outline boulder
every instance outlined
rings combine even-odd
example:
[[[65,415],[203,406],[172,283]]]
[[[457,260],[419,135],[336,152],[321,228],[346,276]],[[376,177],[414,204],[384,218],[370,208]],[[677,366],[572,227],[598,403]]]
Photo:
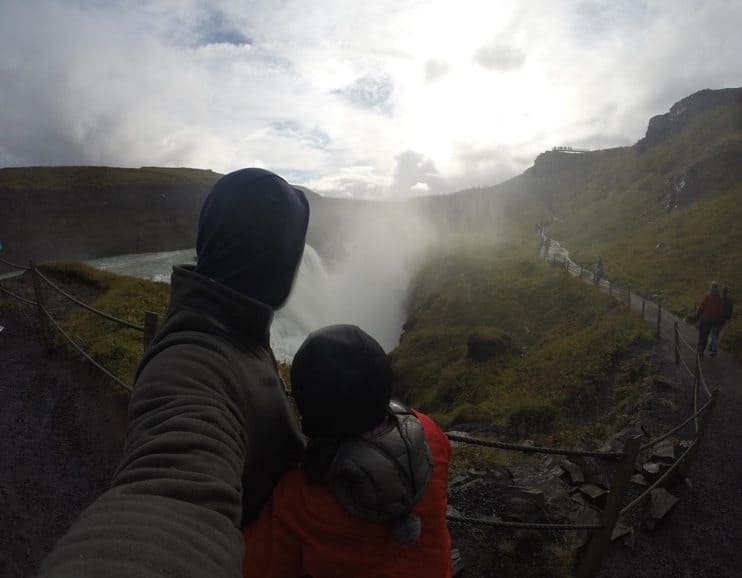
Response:
[[[467,341],[467,358],[477,362],[482,362],[487,361],[514,353],[518,350],[511,337],[505,332],[497,328],[489,327],[479,329],[470,335]]]

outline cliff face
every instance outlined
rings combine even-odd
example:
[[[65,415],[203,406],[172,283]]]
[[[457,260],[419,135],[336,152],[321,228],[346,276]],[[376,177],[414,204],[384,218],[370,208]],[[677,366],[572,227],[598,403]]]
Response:
[[[4,247],[2,255],[7,259],[22,263],[28,260],[86,259],[127,253],[175,250],[194,246],[198,215],[203,199],[219,175],[209,171],[145,169],[117,169],[97,167],[61,167],[57,168],[0,169],[0,240]]]
[[[679,101],[673,105],[668,113],[655,116],[650,119],[645,137],[636,143],[638,152],[643,152],[667,140],[671,135],[679,133],[693,119],[712,108],[719,107],[729,107],[742,104],[742,88],[728,88],[730,89],[714,90],[706,89],[697,92]]]
[[[204,199],[220,175],[209,171],[158,168],[126,169],[103,167],[34,167],[26,168],[0,169],[0,242],[4,247],[1,256],[14,262],[61,260],[82,260],[131,253],[168,251],[195,247],[199,212]],[[402,204],[326,198],[304,188],[312,213],[307,240],[328,261],[341,257],[343,242],[361,222],[369,219],[384,220],[397,211]]]

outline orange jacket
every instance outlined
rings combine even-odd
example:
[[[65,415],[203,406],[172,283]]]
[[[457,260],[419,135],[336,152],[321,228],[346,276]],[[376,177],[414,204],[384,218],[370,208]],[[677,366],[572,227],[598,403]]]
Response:
[[[721,319],[722,315],[722,301],[721,296],[717,293],[707,293],[702,298],[698,308],[701,323],[714,323]]]
[[[417,542],[410,545],[399,544],[391,536],[388,523],[364,521],[349,514],[325,486],[309,484],[299,467],[284,474],[257,520],[244,530],[246,550],[243,570],[245,578],[298,578],[304,576],[315,578],[384,578],[418,576],[429,578],[450,578],[452,574],[450,551],[451,541],[446,522],[448,468],[451,450],[448,439],[434,421],[424,414],[415,412],[422,424],[435,464],[429,485],[419,503],[413,508],[412,513],[421,519],[421,533]]]

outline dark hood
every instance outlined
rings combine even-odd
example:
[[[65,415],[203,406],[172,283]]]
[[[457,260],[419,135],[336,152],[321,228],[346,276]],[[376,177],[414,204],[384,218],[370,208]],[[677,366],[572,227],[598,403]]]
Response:
[[[214,186],[204,202],[200,215],[197,242],[197,272],[277,310],[288,298],[303,252],[309,217],[309,205],[303,193],[292,187],[283,179],[268,170],[249,168],[236,171],[223,176]]]

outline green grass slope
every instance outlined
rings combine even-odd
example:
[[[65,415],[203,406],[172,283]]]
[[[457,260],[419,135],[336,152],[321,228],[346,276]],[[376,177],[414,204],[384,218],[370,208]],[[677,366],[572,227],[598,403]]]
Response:
[[[551,151],[540,156],[528,171],[491,192],[507,200],[501,226],[512,235],[530,234],[539,222],[550,222],[549,234],[569,249],[573,260],[590,267],[602,256],[608,278],[648,297],[660,296],[667,307],[682,315],[692,311],[712,279],[729,286],[733,296],[742,304],[742,169],[742,88],[731,91],[703,91],[676,104],[669,114],[652,120],[647,136],[635,146],[580,154]],[[722,346],[742,362],[742,321],[735,316],[723,335]],[[651,128],[664,124],[664,133]],[[734,98],[718,99],[717,92]]]
[[[517,436],[535,436],[553,441],[570,441],[582,435],[601,437],[626,423],[631,405],[646,388],[650,369],[647,357],[641,354],[642,345],[650,337],[641,319],[627,313],[624,307],[579,281],[537,259],[512,256],[512,248],[500,245],[466,245],[443,252],[424,267],[413,282],[406,330],[392,357],[395,376],[395,393],[408,402],[432,414],[447,427],[461,422],[482,421],[500,424]]]

